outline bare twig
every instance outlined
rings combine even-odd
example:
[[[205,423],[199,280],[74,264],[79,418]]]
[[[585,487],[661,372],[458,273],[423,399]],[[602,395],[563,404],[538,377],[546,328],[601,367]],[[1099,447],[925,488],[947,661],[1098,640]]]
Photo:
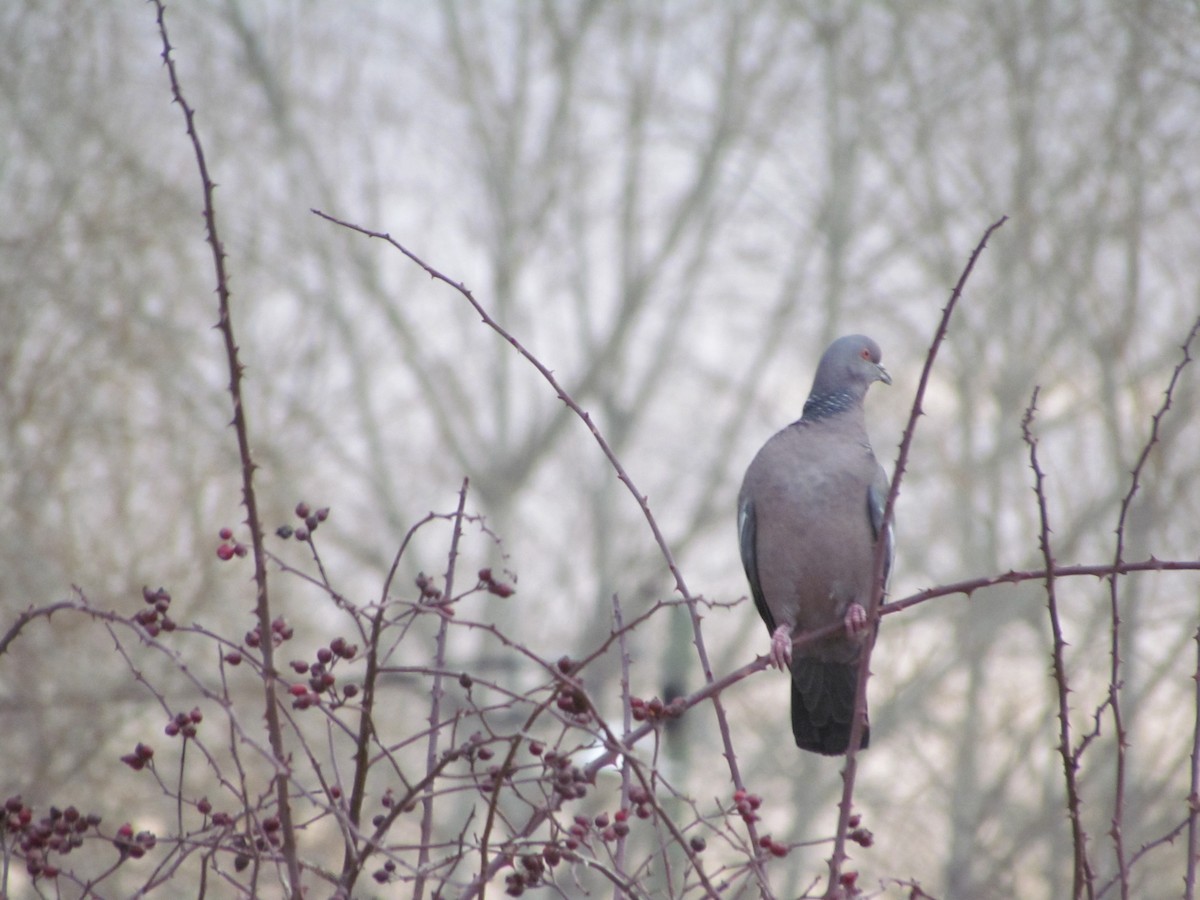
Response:
[[[1130,883],[1123,837],[1123,824],[1126,787],[1128,742],[1121,701],[1121,624],[1119,594],[1120,579],[1115,575],[1109,577],[1110,613],[1110,659],[1109,704],[1113,718],[1116,742],[1113,808],[1110,833],[1114,846],[1122,900],[1128,900]],[[1123,499],[1118,517],[1114,562],[1118,564],[1123,560],[1126,527],[1131,506],[1140,486],[1142,473],[1152,451],[1158,442],[1161,422],[1171,407],[1175,389],[1183,370],[1191,361],[1191,346],[1200,328],[1200,318],[1197,318],[1181,347],[1182,357],[1173,371],[1160,406],[1152,417],[1150,434],[1131,473],[1130,486]]]
[[[448,625],[447,616],[441,616],[435,646],[435,655],[432,666],[435,670],[431,692],[429,721],[430,727],[426,752],[426,773],[431,773],[436,769],[440,734],[441,703],[444,691],[441,670],[444,666]],[[434,797],[431,789],[422,796],[421,845],[418,852],[417,875],[413,890],[414,900],[422,900],[425,886],[425,868],[428,862],[433,827]],[[443,596],[448,603],[453,597],[453,588],[467,492],[469,481],[465,477],[460,490],[444,581]],[[486,864],[486,852],[481,852],[481,864]]]
[[[619,479],[627,488],[638,504],[675,582],[676,589],[688,605],[694,645],[705,681],[710,683],[715,680],[703,635],[695,596],[690,591],[644,494],[640,492],[617,455],[590,416],[561,384],[552,371],[491,315],[463,283],[452,279],[426,262],[387,233],[369,229],[338,218],[314,208],[314,214],[330,222],[367,236],[385,241],[425,271],[430,277],[451,287],[465,298],[485,324],[505,340],[540,373],[558,397],[586,426]],[[732,781],[738,789],[744,786],[739,769],[725,710],[718,696],[714,695],[712,701],[726,761]],[[755,859],[752,863],[761,893],[770,897],[770,890],[764,871]],[[753,823],[746,823],[751,840],[757,844],[757,833]]]
[[[923,412],[923,400],[938,350],[946,335],[949,323],[967,281],[992,234],[1008,220],[1003,216],[987,229],[971,254],[965,267],[951,293],[925,359],[909,418],[902,437],[879,530],[874,563],[873,588],[867,611],[867,621],[873,625],[867,631],[860,658],[854,712],[843,777],[843,790],[839,808],[839,818],[833,851],[829,859],[830,874],[826,892],[828,898],[840,897],[844,893],[840,881],[841,870],[846,857],[845,846],[854,790],[858,750],[861,744],[871,657],[885,588],[885,575],[889,542],[885,538],[894,519],[894,510],[917,422]]]
[[[72,601],[63,601],[40,607],[31,607],[19,614],[16,620],[0,640],[0,654],[6,652],[9,646],[17,637],[28,623],[39,617],[45,617],[49,620],[52,615],[59,610],[76,608],[76,604]]]
[[[1054,559],[1050,541],[1050,527],[1044,475],[1037,457],[1037,440],[1031,429],[1039,390],[1036,386],[1022,421],[1022,436],[1029,448],[1030,466],[1034,474],[1039,516],[1039,545],[1046,567],[1045,585],[1052,636],[1052,671],[1057,690],[1059,729],[1059,751],[1062,761],[1066,789],[1068,813],[1072,831],[1073,861],[1073,898],[1095,897],[1095,882],[1087,852],[1087,836],[1081,818],[1081,799],[1078,780],[1078,758],[1072,750],[1069,698],[1070,690],[1064,655],[1066,645],[1060,617],[1055,586]]]
[[[233,406],[233,423],[241,464],[243,504],[246,511],[255,568],[256,616],[263,639],[261,649],[263,659],[262,676],[268,737],[272,751],[282,767],[286,758],[276,696],[277,673],[275,669],[270,628],[271,614],[268,593],[267,566],[253,477],[255,471],[241,390],[243,370],[239,358],[230,312],[228,278],[225,267],[225,254],[217,228],[214,198],[214,183],[210,177],[203,148],[195,123],[194,111],[184,98],[179,81],[165,22],[165,8],[162,0],[154,0],[162,46],[162,57],[167,69],[173,98],[182,110],[201,179],[207,239],[211,249],[215,273],[219,315],[217,326],[223,338],[230,379],[228,388]],[[290,807],[286,774],[276,774],[275,788],[291,897],[295,900],[302,898],[300,868]]]

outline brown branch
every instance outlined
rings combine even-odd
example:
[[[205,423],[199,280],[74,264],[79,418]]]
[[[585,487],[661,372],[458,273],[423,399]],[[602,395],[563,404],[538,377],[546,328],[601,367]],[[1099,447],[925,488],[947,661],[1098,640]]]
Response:
[[[854,791],[858,750],[861,744],[871,659],[885,587],[885,576],[889,543],[885,536],[890,531],[894,516],[894,510],[918,419],[923,415],[923,400],[938,350],[947,333],[949,322],[967,281],[992,234],[1007,221],[1007,216],[1002,216],[987,229],[971,254],[942,312],[942,316],[926,356],[908,422],[903,433],[880,526],[874,562],[873,587],[867,610],[867,621],[873,625],[867,631],[860,658],[854,711],[843,777],[843,788],[833,851],[829,859],[830,874],[826,894],[831,900],[843,894],[840,878],[842,866],[846,858],[845,845]]]
[[[1121,658],[1120,654],[1121,628],[1119,593],[1119,579],[1114,576],[1109,578],[1111,640],[1110,653],[1109,704],[1113,717],[1116,743],[1114,796],[1110,835],[1113,841],[1120,882],[1122,900],[1129,899],[1129,875],[1123,839],[1123,824],[1126,788],[1127,753],[1128,743],[1121,701]],[[1171,407],[1175,388],[1184,369],[1191,361],[1190,348],[1200,328],[1200,318],[1197,318],[1182,345],[1182,357],[1173,370],[1160,407],[1152,416],[1150,434],[1131,473],[1130,486],[1122,501],[1118,518],[1114,562],[1120,563],[1124,554],[1125,531],[1131,506],[1140,486],[1142,472],[1153,449],[1158,443],[1161,422]]]
[[[195,113],[182,94],[165,22],[165,8],[162,0],[154,0],[157,13],[157,23],[162,42],[162,58],[167,69],[173,100],[182,110],[201,180],[206,234],[212,252],[219,312],[217,327],[223,339],[230,380],[228,388],[233,406],[233,423],[241,464],[243,504],[246,510],[255,566],[256,614],[263,639],[261,647],[265,715],[270,746],[280,766],[285,767],[286,755],[277,705],[276,689],[277,675],[274,665],[270,626],[271,618],[263,537],[253,480],[254,468],[241,388],[243,372],[230,314],[228,279],[225,267],[225,254],[217,228],[214,195],[215,184],[210,177],[204,152],[195,123]],[[289,801],[287,776],[278,772],[275,776],[275,786],[289,886],[288,891],[293,900],[300,900],[302,893],[299,862]]]
[[[440,516],[431,512],[409,528],[395,554],[383,586],[378,606],[371,616],[371,629],[365,641],[366,651],[366,672],[363,679],[363,696],[358,724],[348,815],[349,822],[356,832],[360,827],[370,765],[370,739],[375,734],[374,711],[380,668],[380,645],[390,589],[402,558],[415,534],[425,525]],[[346,842],[340,885],[350,892],[360,872],[362,857],[357,851],[352,840]]]
[[[332,223],[389,244],[421,268],[433,279],[448,285],[465,298],[486,325],[508,342],[519,354],[537,370],[562,402],[584,423],[618,477],[637,502],[674,580],[676,589],[688,605],[694,645],[705,680],[710,683],[715,680],[703,635],[695,596],[690,591],[644,494],[640,492],[613,449],[590,416],[561,384],[551,370],[493,317],[462,282],[453,280],[423,260],[387,233],[368,229],[312,208],[314,214]],[[713,707],[723,745],[723,753],[735,788],[743,788],[744,784],[739,769],[725,710],[718,697],[714,696]],[[761,893],[769,897],[770,891],[765,872],[755,859],[752,863]],[[747,826],[752,841],[757,842],[757,833],[752,822]]]
[[[444,615],[440,618],[435,644],[434,670],[429,719],[430,727],[426,751],[426,772],[431,773],[436,769],[440,727],[441,702],[444,692],[442,670],[444,666],[448,625],[448,617]],[[425,886],[425,869],[428,862],[433,825],[434,801],[431,781],[430,788],[422,797],[421,844],[418,852],[417,875],[413,891],[413,900],[422,900]],[[443,597],[447,603],[451,602],[467,492],[469,481],[464,477],[460,490],[444,580]],[[486,864],[486,838],[481,853],[481,866]]]
[[[1089,898],[1095,898],[1095,882],[1087,852],[1087,836],[1082,823],[1080,793],[1078,779],[1078,758],[1072,751],[1069,698],[1070,689],[1064,654],[1066,644],[1059,614],[1053,556],[1050,540],[1050,526],[1044,474],[1037,457],[1037,439],[1031,431],[1039,390],[1036,386],[1022,421],[1022,436],[1029,449],[1030,466],[1034,474],[1039,517],[1039,544],[1046,566],[1045,588],[1052,635],[1052,669],[1057,692],[1059,727],[1059,751],[1062,761],[1066,789],[1068,813],[1072,831],[1073,859],[1073,898],[1080,898],[1085,892]]]
[[[49,619],[55,612],[65,609],[76,609],[76,604],[72,601],[62,601],[41,607],[31,607],[19,614],[16,620],[0,640],[0,655],[6,652],[10,644],[17,638],[24,627],[36,618],[45,617]]]

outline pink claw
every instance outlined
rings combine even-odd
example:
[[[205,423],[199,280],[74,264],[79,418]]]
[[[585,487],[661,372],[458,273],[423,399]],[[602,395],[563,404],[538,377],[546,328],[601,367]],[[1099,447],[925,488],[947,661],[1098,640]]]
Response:
[[[857,603],[851,603],[846,611],[844,619],[844,625],[848,636],[854,638],[858,637],[865,631],[867,622],[867,616],[863,607]]]
[[[792,636],[790,627],[786,625],[780,625],[772,635],[769,656],[774,667],[781,670],[787,669],[790,665],[792,654]]]

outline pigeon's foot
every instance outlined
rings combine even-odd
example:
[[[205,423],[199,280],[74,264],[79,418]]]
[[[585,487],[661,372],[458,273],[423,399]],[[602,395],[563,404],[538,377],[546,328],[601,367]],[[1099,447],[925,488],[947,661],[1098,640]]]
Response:
[[[776,669],[785,670],[790,666],[792,655],[792,636],[791,629],[785,625],[781,625],[772,633],[769,655],[772,664]]]
[[[851,603],[847,609],[844,619],[844,625],[848,637],[854,638],[858,638],[865,632],[867,623],[867,617],[864,607],[857,603]]]

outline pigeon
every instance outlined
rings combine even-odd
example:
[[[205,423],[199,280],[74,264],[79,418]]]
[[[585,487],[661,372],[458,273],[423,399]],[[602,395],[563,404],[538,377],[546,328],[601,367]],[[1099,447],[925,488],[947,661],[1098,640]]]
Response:
[[[841,755],[848,749],[857,689],[858,663],[866,631],[875,555],[890,483],[875,457],[866,432],[863,399],[872,382],[892,383],[881,362],[881,350],[874,340],[862,335],[848,335],[833,342],[821,358],[802,417],[770,438],[753,459],[744,477],[738,501],[739,550],[757,610],[771,635],[769,656],[774,667],[791,669],[791,727],[798,748],[825,755]],[[840,622],[838,633],[793,650],[793,636]],[[893,550],[891,524],[882,538],[886,542],[885,579],[890,572]],[[864,712],[861,748],[868,747],[869,733]]]

